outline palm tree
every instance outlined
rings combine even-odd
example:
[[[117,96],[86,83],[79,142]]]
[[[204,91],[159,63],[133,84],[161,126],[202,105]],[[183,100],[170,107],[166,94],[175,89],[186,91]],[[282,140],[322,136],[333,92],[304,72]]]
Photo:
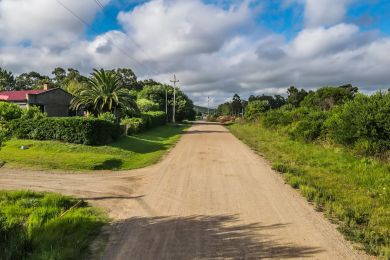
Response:
[[[120,77],[113,71],[107,71],[102,69],[98,70],[94,69],[94,71],[91,75],[92,77],[88,78],[86,84],[81,85],[74,98],[71,105],[73,109],[79,110],[78,109],[82,108],[96,115],[98,115],[106,112],[110,112],[117,115],[119,109],[129,108],[133,108],[136,104],[126,86],[122,85]]]

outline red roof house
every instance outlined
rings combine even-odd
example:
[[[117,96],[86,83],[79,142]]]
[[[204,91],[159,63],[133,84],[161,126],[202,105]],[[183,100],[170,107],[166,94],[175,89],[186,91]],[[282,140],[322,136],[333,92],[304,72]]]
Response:
[[[7,102],[11,102],[17,104],[23,108],[27,108],[30,106],[38,106],[41,110],[41,111],[46,113],[50,116],[54,116],[58,117],[67,116],[74,114],[70,109],[70,104],[73,97],[71,94],[60,88],[48,89],[47,84],[43,90],[33,90],[11,91],[0,91],[0,101]]]

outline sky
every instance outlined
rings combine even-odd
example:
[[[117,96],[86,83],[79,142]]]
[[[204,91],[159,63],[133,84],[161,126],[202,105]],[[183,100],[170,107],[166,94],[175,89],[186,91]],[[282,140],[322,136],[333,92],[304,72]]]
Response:
[[[390,1],[386,0],[166,0],[141,1],[130,0],[0,0],[0,66],[17,74],[34,71],[49,75],[54,67],[75,68],[88,75],[94,68],[110,69],[120,67],[132,68],[140,79],[152,78],[167,84],[175,73],[180,81],[179,86],[199,105],[206,105],[209,95],[212,107],[226,101],[236,93],[245,98],[252,94],[284,94],[289,86],[308,89],[315,89],[322,86],[335,86],[350,83],[369,93],[390,88]]]

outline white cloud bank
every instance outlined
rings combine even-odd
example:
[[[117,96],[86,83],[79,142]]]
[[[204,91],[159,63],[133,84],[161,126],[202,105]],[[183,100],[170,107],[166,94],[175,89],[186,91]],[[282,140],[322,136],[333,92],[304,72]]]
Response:
[[[298,0],[305,3],[305,28],[293,39],[288,41],[281,35],[268,32],[255,24],[253,6],[253,2],[246,2],[223,9],[215,5],[207,5],[199,0],[156,0],[140,5],[133,10],[119,13],[118,20],[124,31],[109,31],[89,41],[83,38],[85,27],[54,0],[0,0],[0,65],[17,73],[33,70],[50,74],[51,69],[57,66],[77,68],[84,72],[88,72],[94,67],[112,68],[121,66],[132,67],[140,75],[167,82],[174,72],[179,76],[185,90],[199,103],[206,103],[207,94],[213,96],[215,104],[224,100],[235,92],[245,95],[252,93],[282,93],[289,85],[310,88],[326,85],[352,83],[367,90],[386,88],[390,86],[390,75],[388,71],[390,64],[390,39],[374,32],[361,32],[356,25],[342,23],[349,0],[337,1],[332,6],[335,10],[326,12],[326,16],[322,15],[329,1],[317,0]],[[93,1],[62,0],[62,2],[89,23],[100,9]],[[28,46],[19,43],[29,41]],[[105,4],[109,2],[100,0]]]

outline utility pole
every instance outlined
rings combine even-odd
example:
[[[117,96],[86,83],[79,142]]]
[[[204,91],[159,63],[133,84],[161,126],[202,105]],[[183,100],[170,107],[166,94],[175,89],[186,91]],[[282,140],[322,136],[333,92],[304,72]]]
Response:
[[[174,73],[174,79],[170,81],[174,83],[174,93],[173,108],[173,123],[175,123],[175,117],[176,101],[176,83],[180,82],[180,81],[176,79],[176,75]]]
[[[167,87],[165,87],[165,92],[166,96],[165,94],[166,108],[165,106],[166,110],[165,108],[166,114],[166,120],[168,124],[168,102],[167,91]]]
[[[208,95],[208,118],[210,115],[210,98]]]

